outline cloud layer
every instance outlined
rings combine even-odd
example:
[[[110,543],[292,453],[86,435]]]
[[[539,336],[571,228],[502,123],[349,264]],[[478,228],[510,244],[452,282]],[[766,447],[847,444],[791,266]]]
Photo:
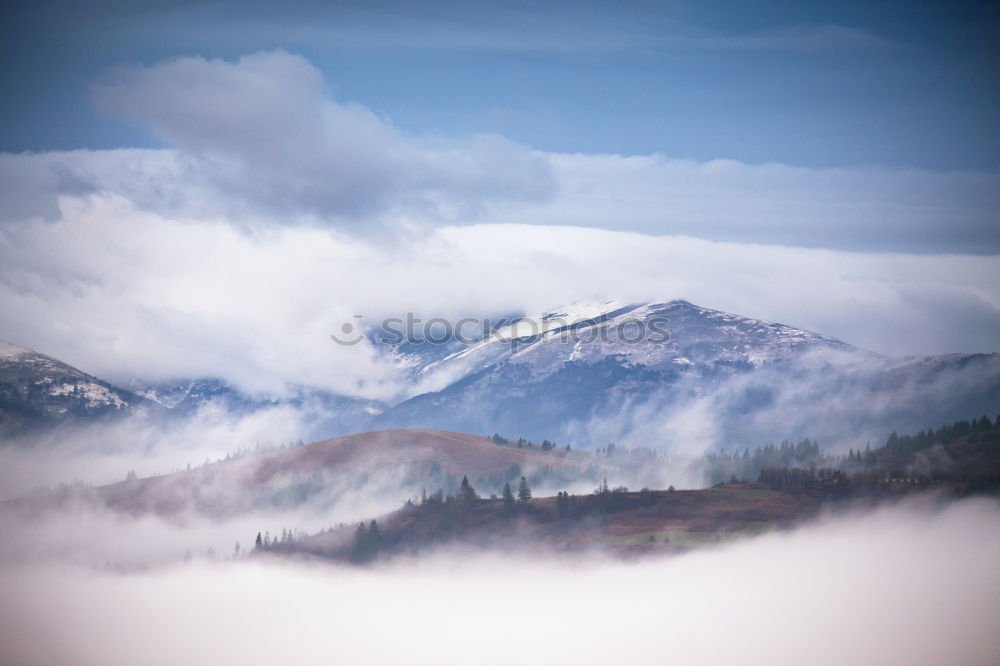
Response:
[[[291,380],[382,399],[395,393],[392,369],[363,345],[345,350],[332,344],[327,335],[357,313],[372,319],[413,310],[426,315],[462,316],[545,310],[580,298],[601,297],[627,301],[674,298],[814,330],[889,354],[993,351],[1000,336],[999,236],[1000,183],[996,174],[893,171],[870,168],[824,170],[718,161],[703,163],[649,156],[543,154],[492,136],[452,139],[408,137],[365,106],[333,100],[319,70],[302,57],[274,50],[231,61],[182,58],[109,72],[93,91],[100,107],[158,133],[168,148],[0,155],[0,336],[116,379],[215,375],[251,390],[275,391]]]
[[[966,501],[943,508],[906,505],[681,557],[628,564],[578,561],[575,566],[537,556],[499,558],[465,553],[443,553],[437,558],[362,571],[271,562],[199,563],[126,575],[56,566],[6,567],[0,571],[0,658],[11,663],[175,664],[192,662],[258,664],[398,663],[479,664],[539,663],[564,664],[665,661],[693,664],[741,663],[884,664],[995,663],[1000,534],[996,502]]]
[[[881,255],[740,244],[564,227],[501,225],[446,227],[384,244],[317,226],[271,227],[248,233],[225,221],[185,221],[141,210],[120,197],[63,198],[59,221],[10,224],[0,229],[0,304],[7,315],[0,324],[0,336],[60,358],[90,372],[125,380],[137,376],[159,379],[193,376],[221,376],[248,390],[280,391],[285,382],[298,382],[369,397],[388,398],[396,391],[391,366],[366,346],[338,347],[327,336],[358,313],[369,322],[413,310],[423,316],[493,315],[517,310],[542,311],[580,298],[603,297],[627,301],[682,297],[698,304],[811,329],[887,354],[995,350],[1000,334],[1000,301],[994,287],[1000,277],[1000,263],[995,257]]]
[[[122,67],[109,71],[93,88],[93,98],[102,110],[153,132],[170,148],[157,151],[112,151],[0,156],[0,171],[4,185],[0,219],[55,215],[58,195],[107,192],[123,196],[144,209],[180,217],[228,217],[243,223],[287,224],[311,221],[353,230],[399,229],[400,224],[520,223],[570,225],[634,231],[656,235],[682,234],[717,240],[875,251],[990,253],[999,251],[1000,174],[870,168],[810,169],[777,164],[750,165],[723,159],[704,162],[649,156],[551,154],[534,151],[491,134],[457,139],[406,136],[385,119],[362,105],[335,101],[321,72],[306,59],[281,51],[253,53],[234,62],[190,57],[169,60],[149,67]]]

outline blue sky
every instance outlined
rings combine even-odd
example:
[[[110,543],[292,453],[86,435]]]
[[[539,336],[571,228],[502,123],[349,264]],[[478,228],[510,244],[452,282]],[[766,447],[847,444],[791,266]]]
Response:
[[[995,3],[753,2],[622,2],[488,3],[288,2],[284,3],[100,2],[42,2],[16,7],[6,2],[0,35],[4,55],[0,64],[0,150],[9,151],[159,145],[152,134],[96,112],[90,101],[89,87],[109,68],[121,63],[149,64],[178,55],[233,58],[253,51],[281,48],[303,55],[321,69],[337,100],[361,102],[408,133],[452,137],[494,132],[536,149],[559,152],[650,154],[701,160],[724,158],[755,164],[773,162],[812,167],[875,165],[942,170],[996,170],[1000,165],[1000,56],[1000,23]]]

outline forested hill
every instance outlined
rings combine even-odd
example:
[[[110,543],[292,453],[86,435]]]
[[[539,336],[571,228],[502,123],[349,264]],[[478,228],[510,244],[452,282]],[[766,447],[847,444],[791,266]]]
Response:
[[[256,553],[310,556],[361,563],[448,544],[503,550],[532,548],[553,551],[601,550],[618,554],[677,551],[752,535],[792,525],[816,516],[821,509],[894,499],[913,493],[930,492],[948,500],[976,492],[1000,492],[1000,422],[985,417],[975,421],[961,421],[910,436],[889,435],[885,446],[824,458],[819,447],[812,442],[764,448],[728,458],[729,462],[768,458],[785,461],[824,459],[832,465],[764,467],[753,484],[738,480],[703,490],[678,491],[674,489],[629,491],[625,486],[610,488],[605,480],[590,494],[577,495],[561,491],[554,497],[535,498],[526,477],[514,486],[506,484],[500,497],[481,498],[466,476],[453,493],[439,490],[416,501],[408,499],[401,510],[354,526],[343,526],[310,536],[287,533],[279,539],[258,535]]]

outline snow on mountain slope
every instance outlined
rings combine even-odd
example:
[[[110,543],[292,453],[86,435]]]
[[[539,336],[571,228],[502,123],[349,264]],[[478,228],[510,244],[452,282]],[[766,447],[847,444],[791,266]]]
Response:
[[[11,432],[31,425],[77,417],[131,413],[149,403],[144,399],[50,357],[8,342],[0,342],[0,432]]]
[[[713,445],[735,440],[752,444],[795,436],[825,437],[827,441],[842,441],[870,433],[879,438],[892,429],[917,430],[945,421],[1000,411],[1000,355],[958,355],[928,359],[890,359],[814,332],[700,307],[680,300],[627,305],[615,302],[575,303],[498,330],[486,338],[451,349],[447,355],[431,349],[425,364],[409,360],[412,374],[411,396],[374,419],[378,427],[425,427],[572,441],[580,445],[602,445],[612,441],[664,445],[664,439],[698,439]]]
[[[283,395],[250,395],[218,378],[178,379],[172,382],[148,383],[133,379],[126,390],[87,374],[67,364],[27,348],[7,342],[0,342],[0,437],[14,436],[35,428],[52,426],[72,420],[138,415],[159,419],[185,419],[206,410],[213,414],[243,417],[268,409],[290,407],[301,413],[304,422],[309,424],[308,435],[313,439],[363,430],[373,416],[387,407],[381,402],[337,394],[310,386],[290,385]]]
[[[623,363],[650,368],[685,367],[697,364],[743,364],[755,366],[818,349],[870,356],[869,353],[828,337],[783,325],[702,308],[681,300],[640,304],[624,304],[613,301],[578,302],[530,317],[500,328],[491,335],[439,357],[440,352],[427,342],[422,345],[430,359],[421,365],[419,353],[410,352],[407,362],[413,370],[409,396],[443,389],[466,376],[508,362],[524,365],[537,380],[550,375],[569,363],[596,364],[613,357]]]
[[[537,372],[552,372],[562,361],[598,362],[611,356],[620,356],[628,363],[653,367],[675,364],[704,363],[745,363],[756,366],[815,347],[845,351],[852,349],[849,345],[820,335],[785,326],[698,307],[684,301],[671,301],[621,308],[599,316],[598,323],[544,336],[536,343],[528,345],[511,356],[514,362],[529,364]],[[669,336],[659,335],[660,331],[669,332]],[[656,321],[662,325],[654,329]]]

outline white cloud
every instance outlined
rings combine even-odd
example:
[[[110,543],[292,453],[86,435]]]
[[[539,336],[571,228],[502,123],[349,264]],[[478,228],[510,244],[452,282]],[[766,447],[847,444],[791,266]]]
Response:
[[[32,492],[78,482],[96,486],[120,482],[131,469],[141,477],[162,475],[198,466],[207,461],[216,461],[264,443],[277,446],[315,435],[310,428],[315,417],[306,410],[284,406],[261,409],[247,415],[230,414],[222,405],[208,403],[188,418],[158,418],[148,415],[138,415],[129,419],[68,425],[48,432],[39,432],[5,440],[0,448],[0,501],[28,495]]]
[[[1000,334],[1000,263],[996,257],[928,254],[955,251],[997,252],[998,174],[940,174],[867,168],[821,170],[719,161],[699,163],[656,156],[556,155],[533,152],[494,136],[452,141],[409,138],[365,107],[331,100],[319,71],[303,58],[280,51],[253,54],[234,62],[188,58],[111,72],[95,93],[104,108],[151,127],[174,146],[168,149],[0,155],[0,336],[118,379],[218,375],[251,390],[278,390],[288,380],[374,397],[395,393],[392,370],[363,346],[338,349],[326,336],[358,312],[374,318],[409,311],[451,316],[540,310],[592,295],[629,301],[683,297],[699,304],[812,329],[878,351],[896,354],[995,350]]]
[[[1000,202],[1000,174],[955,173],[939,174],[916,170],[897,171],[873,167],[815,169],[776,164],[750,165],[725,159],[703,163],[660,156],[553,155],[549,158],[561,187],[559,197],[509,211],[502,220],[543,224],[565,224],[630,230],[653,234],[681,234],[716,240],[868,251],[988,253],[1000,251],[1000,239],[996,232]]]
[[[374,218],[363,216],[401,205],[430,212],[446,212],[436,204],[445,196],[448,208],[465,215],[490,199],[532,199],[547,196],[554,186],[546,162],[521,147],[497,137],[482,136],[469,141],[432,145],[403,136],[389,122],[359,104],[339,104],[328,96],[321,72],[302,57],[279,51],[251,54],[233,62],[182,57],[150,67],[116,68],[93,91],[98,107],[148,127],[179,150],[179,165],[188,179],[210,184],[226,201],[226,210],[243,213],[268,211],[284,215],[310,214],[338,220],[343,225],[369,226]]]
[[[494,222],[569,225],[637,231],[656,235],[681,234],[717,240],[874,251],[993,253],[999,251],[1000,174],[895,170],[872,167],[815,169],[776,164],[750,165],[723,159],[705,162],[650,156],[552,154],[537,152],[493,135],[451,140],[409,137],[364,106],[332,100],[320,71],[302,57],[276,51],[251,54],[233,62],[182,57],[149,67],[120,68],[109,72],[93,93],[101,108],[152,130],[172,147],[164,150],[85,151],[0,156],[0,220],[57,216],[57,196],[112,192],[144,209],[171,216],[205,218],[225,217],[242,225],[313,222],[361,232],[377,229],[397,233],[401,220],[428,225]]]
[[[371,397],[388,397],[398,390],[391,367],[366,346],[339,347],[327,337],[357,312],[372,321],[413,310],[425,316],[493,315],[517,310],[538,311],[591,295],[628,301],[682,297],[699,304],[815,330],[887,354],[995,350],[1000,331],[1000,300],[994,288],[1000,274],[997,257],[889,255],[728,243],[580,228],[506,225],[447,227],[386,243],[314,226],[262,228],[248,233],[225,221],[178,220],[143,211],[117,196],[63,197],[58,222],[27,222],[0,226],[0,306],[6,315],[0,323],[0,336],[65,360],[89,372],[125,379],[135,376],[164,379],[188,376],[221,376],[249,390],[280,391],[284,382],[298,382]]]
[[[654,235],[681,234],[716,240],[873,251],[991,253],[1000,252],[1000,237],[996,232],[1000,202],[1000,173],[946,173],[866,167],[815,169],[776,164],[750,165],[722,159],[702,163],[657,155],[639,156],[552,154],[533,151],[494,135],[450,140],[408,137],[365,106],[333,100],[320,71],[300,56],[274,50],[245,56],[234,62],[193,57],[172,59],[149,67],[120,68],[108,73],[93,93],[101,108],[154,131],[171,149],[0,155],[0,220],[57,216],[57,196],[108,193],[124,197],[141,209],[168,216],[203,219],[223,217],[243,225],[317,223],[359,232],[379,230],[397,234],[402,221],[424,225],[487,223],[557,224],[637,231]]]

